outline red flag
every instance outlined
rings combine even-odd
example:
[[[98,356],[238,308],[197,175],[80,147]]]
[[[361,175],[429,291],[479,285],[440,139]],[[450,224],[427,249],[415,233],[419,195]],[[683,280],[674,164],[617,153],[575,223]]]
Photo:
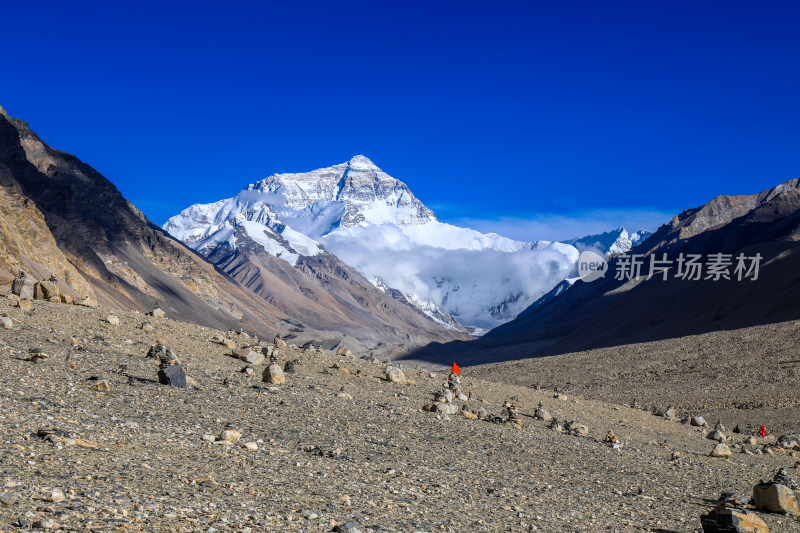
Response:
[[[460,367],[454,362],[453,361],[451,372],[457,376],[460,375]]]

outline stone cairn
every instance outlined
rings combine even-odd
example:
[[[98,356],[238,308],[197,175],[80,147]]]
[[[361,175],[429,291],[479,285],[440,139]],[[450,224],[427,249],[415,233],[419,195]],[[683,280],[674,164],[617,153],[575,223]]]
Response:
[[[723,492],[712,510],[708,514],[700,516],[704,533],[744,533],[748,532],[759,533],[770,533],[765,522],[755,514],[747,512],[743,507],[744,503],[737,499],[733,491],[728,490]]]
[[[286,380],[286,376],[283,370],[278,363],[278,356],[281,349],[286,348],[286,344],[278,333],[273,340],[273,344],[271,352],[269,354],[269,364],[262,374],[262,381],[269,384],[278,385],[285,384]]]
[[[516,428],[522,428],[522,423],[519,417],[517,406],[513,403],[509,401],[506,401],[503,406],[505,418],[505,423],[510,424]]]
[[[459,407],[453,403],[454,399],[467,397],[461,392],[460,385],[460,377],[451,372],[446,381],[442,385],[442,389],[434,394],[434,402],[423,406],[423,410],[448,415],[458,413]]]
[[[185,388],[187,383],[185,372],[174,353],[171,349],[166,347],[160,341],[155,345],[150,347],[146,357],[159,358],[159,364],[158,379],[160,384],[174,387]]]

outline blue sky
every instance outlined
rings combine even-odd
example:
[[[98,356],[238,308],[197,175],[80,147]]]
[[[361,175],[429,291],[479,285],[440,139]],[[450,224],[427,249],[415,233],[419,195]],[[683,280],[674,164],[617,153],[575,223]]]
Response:
[[[651,229],[680,210],[701,204],[717,195],[753,193],[800,175],[800,60],[800,7],[790,2],[292,2],[143,2],[11,3],[3,6],[1,103],[11,115],[25,120],[52,146],[77,155],[115,183],[124,194],[159,224],[186,206],[232,196],[246,184],[276,172],[304,171],[343,162],[356,154],[365,154],[388,172],[403,181],[443,219],[522,239],[566,238],[623,224]]]

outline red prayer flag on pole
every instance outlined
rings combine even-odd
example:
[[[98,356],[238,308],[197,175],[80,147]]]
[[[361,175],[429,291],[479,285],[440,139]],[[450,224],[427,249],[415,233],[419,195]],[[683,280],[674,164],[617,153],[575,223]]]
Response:
[[[457,376],[460,375],[460,367],[454,362],[453,361],[451,372]]]

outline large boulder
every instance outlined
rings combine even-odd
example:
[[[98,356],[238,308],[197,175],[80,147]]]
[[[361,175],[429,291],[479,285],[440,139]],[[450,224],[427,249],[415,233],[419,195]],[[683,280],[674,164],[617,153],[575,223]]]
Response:
[[[762,481],[753,488],[753,503],[759,509],[776,513],[789,514],[795,516],[800,515],[800,503],[797,491],[798,487],[796,483],[790,476],[788,471],[784,468],[780,468],[771,482],[766,483]]]
[[[59,290],[57,284],[51,281],[46,280],[38,282],[34,285],[34,299],[49,300],[53,298],[59,298]]]
[[[182,367],[178,363],[173,365],[164,366],[159,370],[158,379],[160,384],[174,387],[185,388],[187,383],[185,373]]]

